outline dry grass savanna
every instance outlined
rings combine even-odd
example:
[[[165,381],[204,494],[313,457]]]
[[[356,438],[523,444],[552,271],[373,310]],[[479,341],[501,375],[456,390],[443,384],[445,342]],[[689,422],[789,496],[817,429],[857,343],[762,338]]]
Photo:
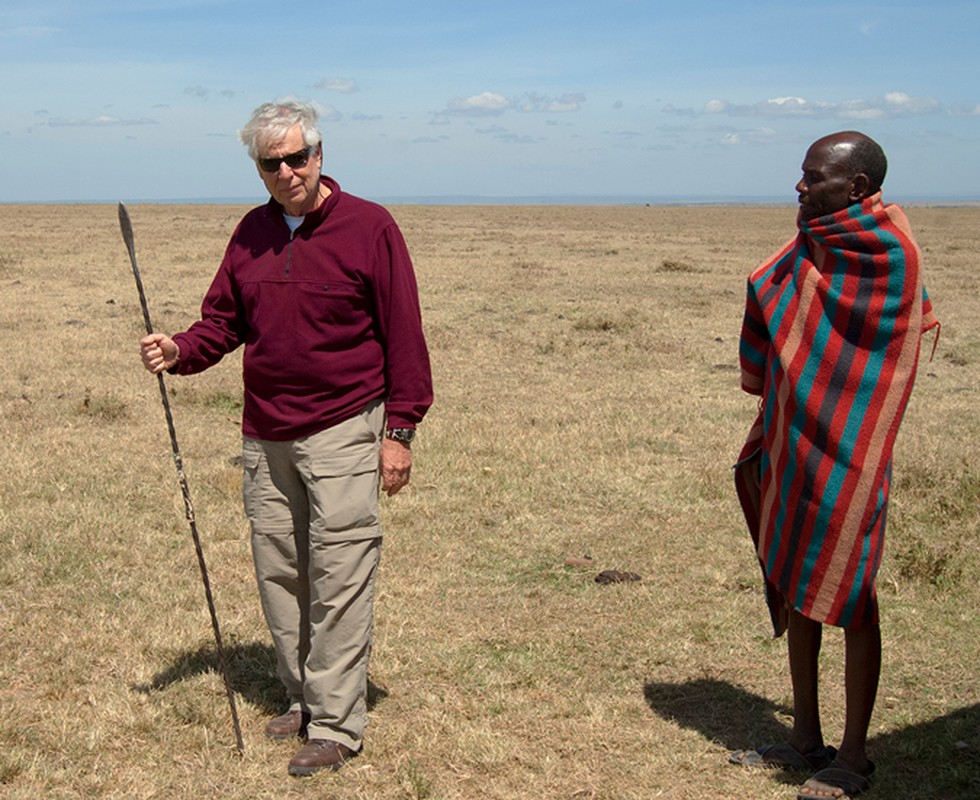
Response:
[[[0,382],[0,795],[13,798],[629,798],[789,798],[805,776],[755,772],[726,764],[727,750],[781,740],[791,724],[785,641],[770,638],[758,567],[732,490],[731,465],[753,416],[756,401],[740,392],[735,364],[746,272],[794,232],[792,207],[395,207],[416,262],[438,396],[417,442],[414,484],[384,505],[386,532],[371,675],[371,720],[364,754],[339,773],[298,780],[285,774],[294,745],[263,740],[262,727],[284,702],[253,582],[247,528],[239,505],[240,360],[236,354],[204,375],[167,381],[242,720],[247,755],[239,759],[155,380],[139,364],[140,309],[114,206],[0,206],[3,361]],[[871,797],[964,799],[980,797],[980,585],[978,577],[980,302],[976,288],[980,208],[909,208],[924,253],[928,287],[944,326],[935,357],[923,364],[897,447],[888,544],[880,577],[885,661],[870,745],[880,773]],[[242,207],[138,205],[129,208],[155,328],[172,332],[191,323]],[[842,636],[828,630],[822,660],[825,733],[836,742],[843,724]],[[636,572],[641,581],[599,585],[594,575],[605,568]],[[587,555],[592,566],[565,566],[566,558]]]

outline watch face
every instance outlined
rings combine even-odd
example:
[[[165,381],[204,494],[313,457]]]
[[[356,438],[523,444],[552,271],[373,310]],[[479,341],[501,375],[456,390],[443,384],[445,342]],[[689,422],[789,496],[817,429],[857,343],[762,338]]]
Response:
[[[388,438],[405,443],[411,443],[415,435],[415,429],[404,429],[388,429],[387,434]]]

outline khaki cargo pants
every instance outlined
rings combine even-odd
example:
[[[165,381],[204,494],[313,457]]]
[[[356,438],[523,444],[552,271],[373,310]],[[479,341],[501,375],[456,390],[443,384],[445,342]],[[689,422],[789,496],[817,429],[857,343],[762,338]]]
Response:
[[[367,681],[372,632],[374,587],[380,555],[381,535],[378,506],[378,456],[384,420],[384,406],[380,401],[370,404],[360,415],[304,439],[279,442],[243,438],[244,507],[251,526],[253,556],[261,604],[275,645],[279,675],[286,688],[291,707],[310,713],[309,739],[332,739],[356,751],[361,748],[367,717]]]

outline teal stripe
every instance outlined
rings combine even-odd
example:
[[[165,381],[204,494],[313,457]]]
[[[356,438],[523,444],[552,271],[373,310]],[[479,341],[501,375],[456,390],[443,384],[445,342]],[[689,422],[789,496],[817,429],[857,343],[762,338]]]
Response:
[[[827,530],[837,504],[844,480],[851,465],[853,450],[880,378],[886,348],[891,339],[905,281],[906,264],[903,251],[896,237],[886,231],[880,231],[877,236],[889,252],[890,263],[895,265],[889,269],[886,298],[872,345],[871,356],[864,368],[854,400],[847,410],[847,418],[839,441],[840,447],[826,485],[821,493],[819,509],[813,535],[804,558],[796,599],[798,603],[802,603],[815,565],[819,558],[825,537],[818,534]],[[866,565],[865,561],[868,545],[867,540],[863,545],[862,570]],[[822,321],[821,328],[833,314],[828,304],[828,313]],[[860,589],[859,582],[850,588],[852,594]],[[865,219],[862,223],[866,230],[873,228]],[[837,258],[835,268],[843,262],[844,258]],[[835,296],[841,293],[838,285]],[[873,224],[873,215],[868,216]]]
[[[739,351],[740,356],[753,365],[757,367],[761,370],[765,367],[766,353],[743,342],[740,346]]]
[[[792,280],[787,280],[776,299],[770,301],[762,308],[764,319],[770,335],[770,341],[774,341],[787,307],[792,298],[794,289]],[[776,401],[776,391],[780,366],[780,362],[777,354],[769,361],[769,394],[765,397],[763,419],[764,430],[771,430]],[[808,253],[804,247],[792,249],[784,256],[773,263],[758,279],[753,287],[757,297],[760,301],[764,288],[775,271],[785,265],[788,259],[793,259],[793,273]],[[779,537],[775,536],[770,539],[768,550],[764,557],[766,573],[771,575],[773,571],[773,562],[778,551]],[[763,475],[772,468],[768,451],[763,447],[763,462],[760,466]],[[785,492],[780,489],[778,496],[780,500],[780,507],[777,512],[776,525],[778,531],[783,514],[783,499]]]
[[[774,341],[779,339],[776,335],[781,329],[790,304],[796,295],[797,277],[801,269],[806,267],[810,260],[810,251],[804,243],[786,256],[793,258],[792,276],[785,283],[775,302],[770,304],[772,311],[768,321],[770,336]],[[796,461],[792,458],[781,475],[775,476],[780,482],[778,495],[780,500],[774,521],[776,529],[782,531],[786,523],[787,504],[784,498],[788,498],[789,490],[796,473]],[[782,364],[778,357],[772,360],[770,379],[771,392],[766,404],[767,416],[765,423],[768,430],[776,403],[776,396]],[[779,552],[781,537],[773,536],[765,555],[766,573],[772,575],[775,570],[775,562]],[[796,422],[798,414],[790,422],[790,427],[785,435],[790,454],[795,453],[800,434],[800,429]]]
[[[832,320],[836,314],[846,275],[847,260],[838,253],[829,276],[824,274],[829,284],[823,311],[815,336],[816,347],[812,348],[807,360],[801,380],[796,389],[800,409],[794,417],[793,424],[799,431],[794,446],[798,442],[807,419],[802,403],[810,396],[818,370],[825,360],[826,350],[832,338],[833,328]],[[809,541],[805,544],[795,602],[797,607],[802,607],[813,572],[822,551],[825,537],[836,500],[840,493],[842,476],[832,474],[825,487],[813,486],[813,491],[820,495],[809,499],[818,501],[818,510]]]
[[[827,296],[831,303],[826,304],[800,376],[800,382],[792,387],[797,410],[790,419],[786,436],[790,453],[796,455],[807,419],[805,405],[813,386],[819,368],[824,359],[832,328],[828,320],[836,311],[836,298],[840,293],[840,285],[843,279],[836,264],[830,275],[831,289]],[[805,594],[806,586],[819,554],[819,541],[815,550],[811,549],[804,554],[801,577],[795,601],[798,608]],[[803,466],[793,458],[781,477],[780,498],[790,498],[792,485],[798,472]],[[789,502],[780,502],[775,522],[782,529],[787,525],[787,514],[790,510]],[[816,269],[798,260],[794,267],[794,281],[783,294],[795,294],[800,268]],[[778,549],[775,539],[768,555],[767,568],[774,569]],[[790,555],[795,558],[795,553]]]
[[[883,485],[878,489],[878,499],[875,513],[868,528],[864,533],[862,542],[861,557],[858,568],[853,579],[844,608],[841,613],[840,626],[847,627],[853,619],[861,593],[861,589],[865,582],[870,566],[870,547],[871,543],[870,532],[878,522],[885,501]]]
[[[881,343],[890,341],[894,314],[887,314],[887,300],[872,346],[872,357],[864,367],[853,402],[843,411],[847,414],[841,436],[836,442],[839,446],[826,484],[822,489],[813,533],[804,556],[797,594],[798,603],[802,601],[824,544],[824,535],[830,526],[847,473],[852,467],[854,447],[879,381],[884,360]],[[841,294],[848,261],[841,248],[833,248],[837,256],[834,263],[833,303],[828,302],[826,314],[821,322],[821,327],[828,326],[837,308],[837,299]],[[905,261],[899,247],[899,269],[889,271],[888,297],[893,294],[896,272],[899,279],[899,291],[904,283]],[[893,247],[894,237],[882,231],[877,235],[882,243],[891,240],[885,247]],[[868,214],[860,223],[868,231],[874,227],[874,217]]]
[[[771,334],[777,332],[781,329],[787,309],[795,294],[795,285],[793,280],[786,280],[774,306],[770,303],[768,307],[772,308],[768,323]],[[805,245],[788,253],[786,258],[793,258],[792,275],[795,277],[802,263],[809,258],[809,252]],[[769,270],[766,275],[771,275],[773,270]]]
[[[739,348],[739,356],[759,368],[760,372],[763,371],[768,352],[768,348],[762,350],[748,343],[744,337],[740,337]],[[759,311],[758,319],[753,315],[753,322],[758,324],[761,327],[765,327],[765,322],[761,307],[759,303],[755,286],[749,284],[749,297],[747,303],[747,307],[751,308],[753,304]]]
[[[821,517],[827,525],[836,503],[842,483],[851,465],[854,447],[871,405],[875,390],[879,385],[885,361],[885,352],[892,338],[905,280],[906,264],[903,251],[897,239],[890,233],[883,231],[878,234],[880,240],[890,252],[890,267],[885,301],[872,346],[871,353],[860,379],[858,391],[849,409],[841,437],[840,457],[835,461],[827,487],[833,485],[833,504],[821,509]],[[862,558],[859,573],[850,589],[847,615],[853,614],[853,605],[860,590],[870,544],[866,536],[862,546]],[[884,499],[879,497],[878,512]],[[828,497],[832,492],[825,492],[823,497]]]

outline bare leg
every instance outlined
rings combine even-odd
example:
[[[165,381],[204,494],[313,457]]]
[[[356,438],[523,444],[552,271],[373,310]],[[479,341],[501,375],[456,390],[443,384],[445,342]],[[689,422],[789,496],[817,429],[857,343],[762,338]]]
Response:
[[[881,667],[882,657],[880,627],[875,623],[858,629],[845,629],[846,663],[845,669],[846,721],[844,735],[837,760],[841,765],[864,774],[869,767],[866,749],[867,735],[875,703]]]
[[[822,625],[805,617],[794,609],[789,612],[788,637],[788,652],[794,703],[794,722],[790,743],[799,753],[807,753],[822,747],[824,743],[821,729],[818,699],[818,657],[822,641]]]
[[[875,702],[881,665],[881,648],[880,627],[876,624],[856,629],[845,629],[846,662],[845,667],[846,719],[844,736],[835,761],[840,767],[866,776],[871,770],[871,764],[867,757],[866,747],[867,735]],[[842,790],[811,778],[804,786],[809,796],[832,798],[843,796]]]

